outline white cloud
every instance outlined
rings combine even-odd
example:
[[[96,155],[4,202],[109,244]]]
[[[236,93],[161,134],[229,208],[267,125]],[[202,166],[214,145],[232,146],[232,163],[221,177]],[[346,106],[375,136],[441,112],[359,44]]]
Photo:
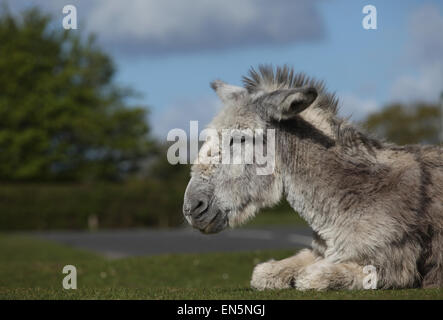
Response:
[[[132,37],[137,40],[144,40],[161,42],[172,36],[191,38],[201,32],[200,28],[211,19],[219,20],[222,16],[225,23],[230,24],[236,27],[253,22],[257,17],[257,8],[249,1],[240,1],[235,5],[227,5],[223,2],[202,0],[174,1],[169,0],[157,1],[135,0],[129,3],[118,0],[106,0],[105,2],[97,1],[90,15],[91,22],[89,24],[93,29],[114,31],[103,33],[111,38]]]
[[[205,50],[213,50],[255,45],[296,43],[297,42],[321,39],[324,34],[324,25],[316,6],[317,1],[303,0],[240,0],[209,1],[205,0],[134,0],[129,1],[113,0],[97,0],[86,2],[77,0],[79,6],[84,8],[77,11],[87,16],[85,20],[89,30],[96,32],[99,36],[99,40],[122,51],[149,54],[164,54],[176,52],[185,52]]]
[[[100,42],[122,52],[144,54],[166,54],[178,52],[192,52],[271,44],[284,44],[323,39],[325,32],[324,23],[317,7],[318,0],[225,0],[221,1],[199,0],[72,0],[68,3],[77,6],[79,26],[97,34]],[[31,6],[37,6],[59,18],[62,17],[62,7],[67,4],[57,0],[9,0],[9,5],[15,11]]]

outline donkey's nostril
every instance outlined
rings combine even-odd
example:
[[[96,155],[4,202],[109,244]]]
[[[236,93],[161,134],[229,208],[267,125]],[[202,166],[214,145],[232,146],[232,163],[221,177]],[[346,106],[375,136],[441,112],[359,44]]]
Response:
[[[208,201],[204,199],[192,199],[190,205],[190,210],[188,211],[184,211],[186,215],[190,215],[196,218],[202,214],[207,209],[208,205]]]
[[[203,201],[199,201],[196,208],[194,209],[197,210],[202,207],[204,206],[204,202]]]

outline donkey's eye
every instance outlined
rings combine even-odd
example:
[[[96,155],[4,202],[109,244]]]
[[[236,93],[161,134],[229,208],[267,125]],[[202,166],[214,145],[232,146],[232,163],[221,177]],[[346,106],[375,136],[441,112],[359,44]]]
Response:
[[[245,135],[244,137],[243,135],[240,140],[240,143],[243,143],[241,144],[245,143],[246,139]],[[232,137],[231,136],[230,142],[230,146],[234,145],[233,144],[233,142],[234,138]]]

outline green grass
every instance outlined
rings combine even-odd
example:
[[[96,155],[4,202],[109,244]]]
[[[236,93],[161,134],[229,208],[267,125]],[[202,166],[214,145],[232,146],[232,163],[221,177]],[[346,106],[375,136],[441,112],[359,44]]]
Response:
[[[295,290],[289,290],[257,292],[249,288],[249,281],[253,265],[272,257],[279,259],[294,253],[290,251],[263,251],[243,253],[223,253],[167,255],[109,260],[97,255],[56,244],[12,234],[0,234],[0,299],[443,299],[443,290],[356,291],[314,292],[299,292]],[[63,290],[62,285],[63,274],[61,269],[68,264],[77,266],[78,280],[78,290]]]

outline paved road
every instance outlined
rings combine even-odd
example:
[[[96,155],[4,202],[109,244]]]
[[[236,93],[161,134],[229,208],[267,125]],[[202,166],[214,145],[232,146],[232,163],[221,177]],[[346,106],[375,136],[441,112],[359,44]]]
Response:
[[[171,230],[130,230],[87,232],[34,232],[32,235],[64,244],[74,247],[85,249],[99,253],[111,258],[117,258],[130,256],[162,254],[167,253],[189,253],[245,251],[269,249],[284,249],[308,247],[312,240],[312,232],[309,228],[285,227],[276,227],[263,229],[239,229],[227,230],[215,235],[204,235],[190,228]]]

